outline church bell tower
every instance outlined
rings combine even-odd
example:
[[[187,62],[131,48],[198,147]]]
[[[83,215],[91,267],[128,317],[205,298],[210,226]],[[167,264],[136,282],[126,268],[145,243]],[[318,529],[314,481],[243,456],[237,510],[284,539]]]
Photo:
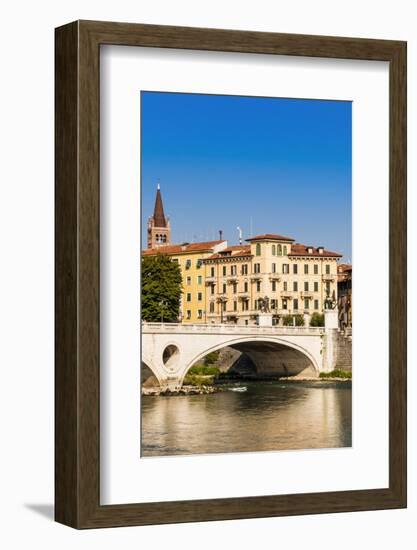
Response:
[[[148,248],[157,248],[171,244],[170,235],[170,224],[169,219],[165,217],[160,186],[159,182],[157,185],[157,189],[153,216],[150,216],[148,222],[148,240],[147,242]]]

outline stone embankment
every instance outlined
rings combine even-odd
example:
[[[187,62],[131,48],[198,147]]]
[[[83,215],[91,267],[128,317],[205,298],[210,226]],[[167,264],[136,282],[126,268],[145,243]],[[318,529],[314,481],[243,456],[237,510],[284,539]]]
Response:
[[[192,395],[198,395],[211,394],[223,391],[222,387],[216,386],[209,386],[203,385],[199,386],[183,385],[182,387],[176,390],[165,389],[165,390],[158,387],[152,387],[142,388],[142,395],[149,396],[157,396]]]

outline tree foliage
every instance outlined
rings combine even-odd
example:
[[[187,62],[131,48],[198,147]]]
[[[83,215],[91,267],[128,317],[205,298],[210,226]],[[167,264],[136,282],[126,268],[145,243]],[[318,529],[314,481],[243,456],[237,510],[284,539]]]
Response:
[[[324,314],[322,313],[314,312],[311,317],[310,322],[310,326],[315,327],[324,327],[325,322],[324,319]]]
[[[167,255],[161,254],[157,254],[154,256],[144,256],[142,259],[142,290],[141,299],[142,319],[149,322],[174,322],[178,321],[182,288],[182,281],[181,272],[178,264],[172,261]]]
[[[301,314],[292,315],[289,314],[283,317],[283,325],[286,326],[304,326],[304,318]]]

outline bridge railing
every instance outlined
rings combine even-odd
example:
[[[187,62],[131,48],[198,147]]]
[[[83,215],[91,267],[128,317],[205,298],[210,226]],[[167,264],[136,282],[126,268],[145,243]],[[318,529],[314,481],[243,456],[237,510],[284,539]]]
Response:
[[[166,333],[219,333],[226,334],[230,333],[264,334],[310,335],[319,335],[324,334],[324,327],[304,327],[282,326],[271,326],[269,327],[253,325],[237,325],[215,324],[162,323],[152,322],[142,322],[142,332],[147,333],[153,333],[157,332]]]

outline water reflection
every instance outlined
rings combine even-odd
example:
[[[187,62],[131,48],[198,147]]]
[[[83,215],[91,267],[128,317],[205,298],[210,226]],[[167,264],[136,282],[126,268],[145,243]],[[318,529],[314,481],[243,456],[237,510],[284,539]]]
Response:
[[[248,388],[245,392],[228,391],[207,395],[164,397],[142,396],[142,456],[150,456],[230,452],[345,447],[351,446],[351,382],[338,383],[320,382],[308,383],[256,382],[243,384]]]

